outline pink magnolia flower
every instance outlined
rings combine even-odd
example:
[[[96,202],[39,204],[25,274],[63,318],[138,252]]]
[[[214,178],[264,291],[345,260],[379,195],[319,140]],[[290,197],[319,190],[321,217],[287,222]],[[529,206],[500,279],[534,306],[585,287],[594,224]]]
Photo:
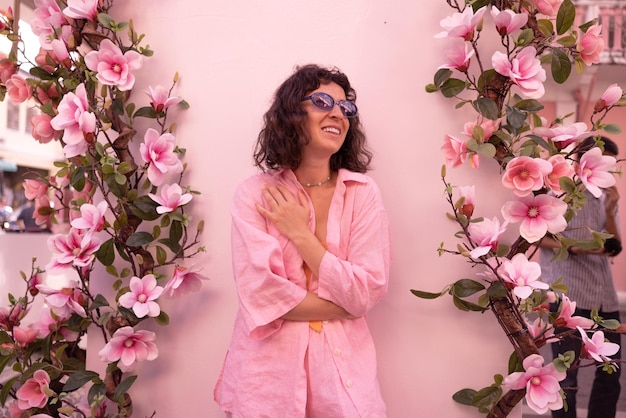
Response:
[[[541,275],[541,267],[537,262],[529,261],[524,253],[518,253],[509,260],[507,258],[503,261],[501,274],[503,280],[510,283],[514,286],[513,293],[521,299],[526,299],[532,294],[535,289],[548,289],[549,285],[539,280]]]
[[[71,66],[71,61],[69,53],[66,42],[61,39],[53,39],[50,43],[50,49],[49,54],[54,61],[63,65],[68,68],[72,67]]]
[[[50,307],[51,310],[59,317],[65,319],[69,318],[74,313],[82,317],[86,317],[86,313],[83,306],[84,302],[84,295],[78,287],[77,281],[71,281],[69,285],[60,289],[53,288],[43,284],[37,285],[37,289],[44,295],[46,295],[45,300]]]
[[[63,316],[59,316],[50,309],[43,309],[40,314],[40,318],[36,325],[38,329],[39,335],[42,339],[48,336],[52,333],[60,333],[66,341],[76,341],[80,334],[62,325],[64,321],[68,319],[72,314],[67,314]]]
[[[156,186],[162,185],[165,179],[165,174],[169,172],[176,173],[181,172],[183,168],[182,163],[175,152],[175,140],[174,136],[168,133],[161,135],[154,128],[149,128],[144,135],[144,141],[140,146],[140,154],[144,162],[148,164],[148,177],[152,184]]]
[[[163,287],[157,285],[156,277],[152,274],[148,274],[141,278],[133,276],[130,281],[130,291],[120,296],[119,301],[120,305],[133,311],[138,318],[142,318],[147,315],[151,317],[157,317],[160,313],[160,307],[154,300],[158,299],[161,295],[163,291]]]
[[[612,361],[608,357],[617,353],[620,347],[618,344],[606,341],[604,335],[603,331],[595,331],[590,339],[586,333],[579,325],[577,328],[581,335],[586,353],[596,361],[602,363]]]
[[[601,148],[595,147],[583,154],[579,161],[577,173],[583,184],[594,197],[599,198],[602,193],[601,188],[605,188],[613,186],[616,182],[615,178],[610,171],[614,169],[616,162],[615,157],[602,154]]]
[[[31,408],[43,408],[46,404],[48,400],[48,395],[45,393],[50,393],[49,385],[51,378],[44,370],[40,369],[34,372],[33,377],[28,379],[16,392],[16,396],[18,400],[18,407],[22,410],[27,410]]]
[[[88,146],[85,138],[85,134],[94,133],[96,126],[96,119],[94,113],[89,112],[89,105],[84,84],[81,84],[76,88],[75,93],[67,93],[61,100],[58,107],[58,114],[50,122],[51,126],[58,131],[64,131],[63,139],[66,144],[63,149],[67,158],[84,154],[87,150]]]
[[[560,310],[557,318],[555,321],[554,325],[558,327],[565,327],[573,329],[573,328],[580,327],[588,329],[594,326],[594,320],[580,316],[574,316],[576,306],[576,302],[570,300],[565,294],[562,297]]]
[[[160,195],[149,193],[149,197],[160,205],[156,209],[157,213],[161,214],[175,211],[179,206],[183,206],[191,201],[193,196],[189,193],[184,193],[178,184],[175,183],[170,185],[166,184],[162,186]]]
[[[150,104],[157,113],[159,113],[167,109],[171,106],[177,104],[183,100],[178,97],[174,96],[170,97],[169,92],[165,87],[159,85],[154,87],[149,86],[147,91],[145,92],[148,96],[150,100]]]
[[[108,205],[106,201],[101,201],[97,206],[87,203],[80,206],[80,212],[81,216],[72,220],[71,222],[71,226],[77,229],[85,229],[91,232],[97,232],[103,229],[105,222],[105,218],[104,216],[108,208]]]
[[[166,284],[163,291],[166,294],[171,297],[180,294],[185,294],[198,291],[202,285],[201,280],[208,280],[208,278],[200,274],[201,269],[193,265],[187,268],[183,266],[176,266],[173,276]]]
[[[473,213],[475,205],[475,186],[460,186],[456,189],[458,190],[459,198],[463,198],[464,200],[462,207],[459,209],[462,214],[468,217],[471,217]]]
[[[96,21],[98,13],[97,6],[98,8],[98,0],[67,0],[67,7],[63,11],[64,14],[69,17],[75,19],[86,19],[92,21]]]
[[[32,97],[32,90],[25,79],[21,76],[17,74],[13,74],[5,83],[7,90],[7,94],[11,100],[12,104],[18,104],[23,102],[27,100]]]
[[[29,310],[30,309],[24,309],[24,306],[20,303],[10,307],[0,307],[0,328],[9,329],[20,324],[20,321],[25,317]]]
[[[574,173],[574,169],[569,161],[561,154],[557,154],[550,157],[547,161],[552,165],[552,169],[550,173],[544,177],[544,184],[553,192],[558,194],[562,192],[559,181],[563,177],[573,178]]]
[[[4,54],[0,53],[0,81],[5,84],[17,71],[15,63],[8,59],[8,57]]]
[[[470,65],[470,60],[474,53],[470,43],[456,37],[450,48],[446,52],[446,63],[437,68],[442,68],[455,69],[461,72],[466,72]]]
[[[485,218],[482,222],[471,223],[468,227],[471,241],[479,245],[470,252],[471,257],[475,259],[487,254],[490,251],[495,251],[497,248],[499,237],[505,232],[508,225],[508,221],[501,225],[499,219],[495,217],[492,219]]]
[[[39,334],[38,330],[31,325],[27,327],[21,327],[17,326],[13,327],[13,337],[17,345],[21,347],[25,347],[29,344],[36,340]]]
[[[522,156],[511,159],[507,166],[501,181],[504,186],[512,190],[515,195],[520,197],[529,195],[534,191],[540,190],[544,184],[544,177],[548,175],[552,170],[552,165],[547,161],[540,158],[534,158],[526,156]]]
[[[33,138],[39,142],[43,144],[47,143],[54,139],[59,134],[52,127],[50,123],[52,118],[48,115],[44,113],[40,113],[42,114],[34,115],[30,120],[31,130]]]
[[[583,34],[577,47],[581,59],[587,66],[599,63],[601,54],[604,49],[605,42],[601,35],[602,25],[593,25]]]
[[[564,217],[567,210],[567,204],[558,198],[544,194],[535,196],[531,195],[524,196],[515,201],[509,201],[504,204],[501,210],[503,217],[508,221],[512,223],[521,222],[520,229],[520,235],[530,243],[538,242],[548,232],[555,234],[562,231],[566,228],[567,223]]]
[[[529,0],[529,2],[535,6],[541,13],[549,17],[553,17],[557,15],[558,10],[563,0]]]
[[[508,56],[504,53],[500,51],[496,51],[492,56],[492,65],[495,71],[504,76],[509,77],[512,83],[518,86],[522,93],[525,97],[537,99],[541,97],[545,94],[545,89],[543,83],[546,79],[546,73],[539,60],[536,56],[536,49],[531,46],[527,46],[520,51],[516,56],[509,61]]]
[[[528,13],[516,13],[509,9],[500,10],[495,7],[491,7],[491,14],[498,32],[501,36],[505,36],[525,26],[528,20]]]
[[[35,5],[36,7],[34,11],[35,18],[31,22],[31,26],[34,33],[39,36],[40,43],[44,49],[49,49],[49,42],[56,37],[55,31],[68,23],[59,6],[56,0],[35,0]]]
[[[487,142],[494,133],[499,129],[500,125],[500,120],[496,120],[484,119],[480,123],[474,122],[466,122],[464,125],[463,133],[469,137],[471,137],[482,143]],[[482,135],[475,134],[475,127],[478,125],[482,130]]]
[[[99,355],[100,359],[105,362],[114,362],[119,360],[118,367],[124,372],[132,370],[136,362],[147,360],[150,361],[158,358],[158,350],[154,342],[156,336],[154,332],[143,330],[135,331],[130,325],[119,329],[115,332],[109,342],[100,350]]]
[[[594,112],[599,112],[603,110],[611,107],[619,103],[624,93],[622,89],[616,84],[611,84],[605,91],[600,98],[596,103],[594,107]]]
[[[138,52],[130,50],[124,53],[121,52],[120,48],[109,39],[105,39],[100,44],[100,49],[97,51],[92,51],[86,54],[84,58],[86,64],[89,69],[97,72],[96,77],[102,84],[106,85],[117,86],[120,90],[125,91],[132,89],[135,81],[135,78],[131,71],[141,68],[142,62],[142,57]]]
[[[515,372],[509,375],[504,379],[503,384],[507,389],[516,390],[526,389],[526,400],[529,407],[539,414],[543,414],[549,410],[557,410],[563,408],[563,400],[561,396],[561,390],[559,382],[565,378],[566,373],[558,371],[552,362],[543,367],[544,359],[540,354],[532,354],[523,360],[524,372]]]
[[[444,153],[446,164],[452,167],[456,167],[461,166],[464,162],[468,151],[467,146],[467,139],[461,139],[451,135],[446,135],[444,138],[444,143],[441,148]]]
[[[48,189],[48,185],[37,180],[31,179],[26,179],[23,181],[23,185],[25,193],[25,197],[29,200],[33,200],[41,197],[47,194]]]
[[[468,41],[473,39],[475,30],[482,20],[484,14],[487,9],[486,6],[481,8],[474,13],[472,7],[470,6],[464,8],[463,13],[455,13],[451,16],[445,18],[440,21],[440,26],[445,30],[434,37],[439,38],[445,38],[443,37],[453,38],[458,37]]]
[[[535,340],[539,341],[543,341],[546,343],[555,342],[559,340],[554,336],[554,328],[551,324],[544,321],[541,317],[537,317],[534,321],[530,322],[526,321],[527,328],[530,334]]]
[[[537,127],[534,129],[534,133],[540,136],[546,137],[548,139],[552,140],[558,148],[562,149],[573,143],[576,143],[589,136],[589,131],[585,122],[576,122],[571,125],[565,126],[561,125],[553,128],[541,127]]]
[[[67,235],[57,234],[48,238],[47,245],[53,257],[51,261],[46,265],[46,270],[57,270],[73,266],[78,267],[86,267],[90,265],[95,258],[95,254],[101,244],[100,240],[92,234],[85,233],[72,227]]]

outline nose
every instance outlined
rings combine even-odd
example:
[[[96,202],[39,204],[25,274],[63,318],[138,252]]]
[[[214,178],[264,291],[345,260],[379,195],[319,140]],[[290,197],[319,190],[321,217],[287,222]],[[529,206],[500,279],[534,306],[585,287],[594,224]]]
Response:
[[[334,118],[341,119],[345,118],[345,117],[338,103],[335,103],[333,107],[329,111],[330,116]]]

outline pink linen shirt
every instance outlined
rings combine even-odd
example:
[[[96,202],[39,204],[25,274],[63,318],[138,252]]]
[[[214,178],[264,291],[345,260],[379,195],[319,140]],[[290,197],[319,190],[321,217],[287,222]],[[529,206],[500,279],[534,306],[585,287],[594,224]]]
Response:
[[[235,193],[231,207],[233,270],[239,298],[239,306],[231,343],[213,395],[217,403],[235,418],[305,418],[307,409],[307,398],[314,383],[333,404],[324,406],[324,417],[353,417],[384,418],[386,414],[376,375],[376,352],[364,315],[387,293],[390,258],[390,241],[387,217],[378,187],[369,176],[340,169],[329,210],[326,241],[327,250],[321,262],[319,277],[312,277],[311,291],[343,308],[358,318],[353,320],[342,319],[323,321],[322,331],[318,333],[311,329],[307,321],[288,321],[280,318],[303,300],[307,292],[303,260],[293,244],[256,210],[256,204],[264,204],[261,191],[268,184],[283,184],[294,194],[303,189],[290,169],[257,174],[242,182]],[[315,231],[315,218],[310,200],[311,214],[309,225]]]

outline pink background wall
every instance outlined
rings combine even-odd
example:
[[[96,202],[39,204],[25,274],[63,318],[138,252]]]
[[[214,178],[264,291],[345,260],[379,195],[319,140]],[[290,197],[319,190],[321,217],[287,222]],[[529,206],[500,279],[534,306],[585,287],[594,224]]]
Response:
[[[462,313],[453,307],[450,298],[428,301],[415,298],[409,290],[414,288],[436,292],[455,280],[475,274],[466,263],[453,256],[438,257],[436,250],[442,240],[453,249],[455,227],[444,217],[447,209],[439,176],[443,159],[440,148],[444,134],[460,132],[468,114],[453,108],[453,102],[423,92],[441,61],[443,42],[432,38],[440,30],[439,21],[451,12],[443,0],[416,1],[330,0],[199,1],[187,2],[136,0],[132,2],[118,1],[117,14],[124,18],[132,16],[135,26],[155,52],[138,75],[137,95],[150,84],[168,85],[176,70],[181,76],[176,92],[191,104],[190,110],[179,114],[176,135],[180,146],[188,149],[189,183],[202,193],[193,203],[192,216],[206,220],[203,242],[208,252],[197,259],[210,279],[200,293],[186,296],[165,306],[173,325],[158,330],[159,358],[143,365],[132,392],[137,417],[150,416],[155,409],[158,417],[222,417],[211,396],[228,344],[237,305],[230,264],[230,220],[228,208],[236,183],[254,172],[251,154],[260,123],[275,88],[291,73],[294,66],[311,62],[337,66],[347,73],[356,89],[363,123],[375,154],[373,176],[381,187],[391,222],[393,241],[393,262],[389,296],[368,316],[378,350],[380,380],[390,418],[427,416],[442,417],[482,417],[470,408],[458,405],[450,398],[454,392],[465,387],[479,388],[491,384],[494,373],[505,374],[510,347],[492,314]],[[492,192],[500,189],[498,166],[485,160],[481,172],[467,168],[448,170],[449,180],[458,185],[477,184],[477,215],[487,217],[499,216],[499,207],[509,194]],[[5,271],[27,269],[30,264],[29,248],[7,243],[8,236],[0,236]],[[98,367],[99,342],[92,337],[90,363]],[[0,286],[10,286],[14,274]],[[519,408],[511,417],[521,417]]]

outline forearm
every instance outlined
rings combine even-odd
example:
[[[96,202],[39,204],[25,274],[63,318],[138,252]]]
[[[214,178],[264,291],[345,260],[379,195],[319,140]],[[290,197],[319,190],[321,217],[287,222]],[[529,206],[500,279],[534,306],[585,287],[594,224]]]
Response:
[[[342,319],[353,319],[354,317],[341,307],[327,300],[320,298],[316,294],[309,292],[301,303],[281,317],[286,320],[297,321],[323,320]]]

